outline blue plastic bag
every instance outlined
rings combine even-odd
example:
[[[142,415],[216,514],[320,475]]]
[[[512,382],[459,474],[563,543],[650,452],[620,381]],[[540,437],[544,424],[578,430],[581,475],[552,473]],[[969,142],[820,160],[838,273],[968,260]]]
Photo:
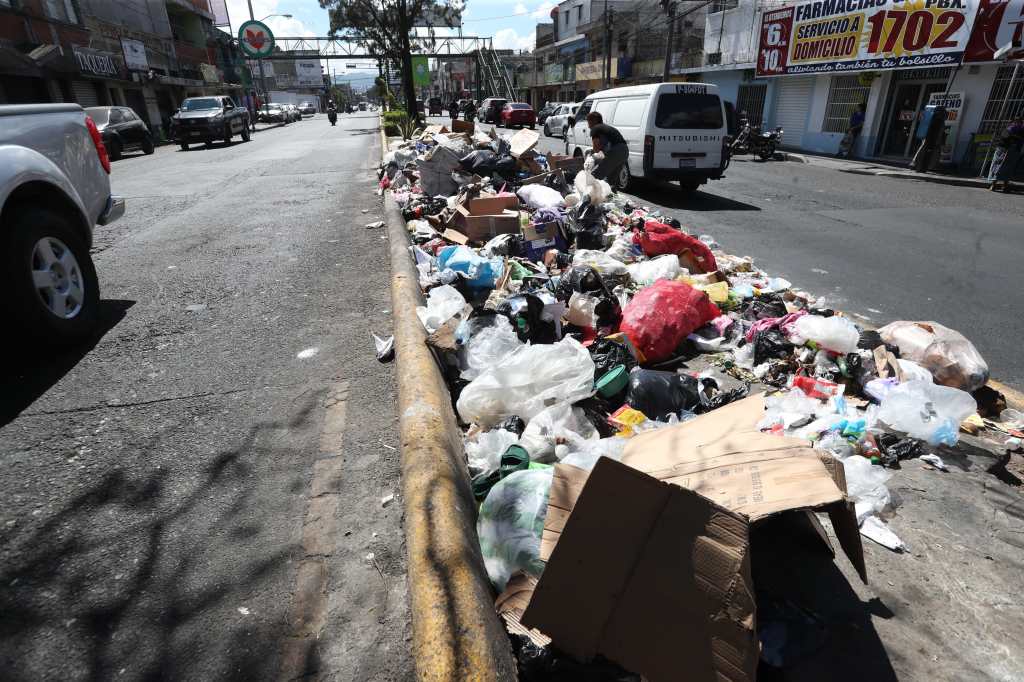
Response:
[[[442,270],[451,270],[462,273],[466,276],[468,285],[473,288],[493,288],[503,273],[503,261],[499,258],[486,259],[480,256],[468,247],[462,246],[447,246],[438,255],[438,267]]]

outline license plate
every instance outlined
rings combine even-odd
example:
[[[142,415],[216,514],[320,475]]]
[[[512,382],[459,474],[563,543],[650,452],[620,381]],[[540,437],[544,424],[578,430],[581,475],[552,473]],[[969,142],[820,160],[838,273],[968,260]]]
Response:
[[[696,159],[679,159],[679,167],[682,168],[696,167]]]

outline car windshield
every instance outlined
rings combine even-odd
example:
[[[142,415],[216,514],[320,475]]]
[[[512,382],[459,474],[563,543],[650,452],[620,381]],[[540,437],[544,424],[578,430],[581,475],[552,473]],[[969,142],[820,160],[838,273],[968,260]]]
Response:
[[[186,111],[196,111],[216,109],[221,109],[221,102],[216,98],[195,98],[193,99],[186,99],[182,104],[181,110]]]
[[[717,129],[723,126],[722,108],[720,98],[715,94],[665,93],[659,97],[656,113],[656,127],[663,129]]]
[[[85,108],[85,112],[91,117],[97,126],[105,126],[109,121],[109,117],[110,109],[106,107],[91,107]]]

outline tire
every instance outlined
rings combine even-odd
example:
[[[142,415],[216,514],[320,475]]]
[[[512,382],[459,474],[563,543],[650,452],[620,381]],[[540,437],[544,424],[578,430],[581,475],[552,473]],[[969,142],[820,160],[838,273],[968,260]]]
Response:
[[[189,144],[185,142],[179,144],[182,151],[188,151],[189,149]]]
[[[572,153],[573,158],[580,158],[584,156],[584,154],[582,150],[578,148],[574,150],[573,155]]]
[[[764,161],[768,161],[774,157],[775,149],[774,145],[767,145],[759,154],[760,158]]]
[[[19,329],[24,329],[30,341],[51,346],[69,345],[87,338],[95,331],[99,316],[99,289],[97,277],[87,246],[72,221],[63,213],[44,206],[17,204],[5,210],[5,218],[10,215],[9,226],[0,237],[3,265],[0,276],[3,280],[5,299],[0,305],[11,311]],[[33,277],[33,271],[50,274],[54,279],[52,285],[45,289],[38,288]],[[57,306],[63,306],[64,315],[54,312]]]
[[[632,179],[627,162],[623,164],[618,174],[618,176],[615,180],[615,186],[617,191],[624,191],[628,188],[632,181]]]
[[[146,136],[143,140],[141,147],[144,154],[148,155],[152,155],[155,151],[155,145],[151,136]]]
[[[108,154],[110,161],[116,161],[121,159],[123,155],[123,148],[120,142],[116,139],[111,139],[110,143],[107,147]]]
[[[208,149],[212,146],[214,140],[210,139],[206,139],[204,142],[204,147]]]
[[[248,123],[245,123],[241,133],[241,138],[243,142],[249,142],[251,138],[250,130]]]
[[[535,130],[535,124],[529,124],[529,129],[534,130]]]
[[[543,133],[545,137],[551,137],[553,136],[549,126],[546,122],[543,128]]]
[[[233,137],[230,126],[230,123],[225,125],[224,136],[224,140],[225,146],[230,146],[232,142],[232,137]]]
[[[683,193],[688,195],[696,192],[699,188],[701,184],[699,181],[693,180],[680,180],[680,186]]]

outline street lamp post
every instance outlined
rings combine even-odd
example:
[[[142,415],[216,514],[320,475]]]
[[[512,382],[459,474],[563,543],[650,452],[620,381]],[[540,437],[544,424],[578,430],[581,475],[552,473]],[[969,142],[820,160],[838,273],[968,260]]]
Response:
[[[263,91],[265,104],[269,104],[271,100],[269,93],[266,88],[263,62],[263,58],[257,58],[260,78],[260,86]],[[292,18],[292,14],[271,14],[260,20],[262,22],[270,18],[275,17]],[[252,5],[252,0],[247,0],[250,20],[255,20]]]

